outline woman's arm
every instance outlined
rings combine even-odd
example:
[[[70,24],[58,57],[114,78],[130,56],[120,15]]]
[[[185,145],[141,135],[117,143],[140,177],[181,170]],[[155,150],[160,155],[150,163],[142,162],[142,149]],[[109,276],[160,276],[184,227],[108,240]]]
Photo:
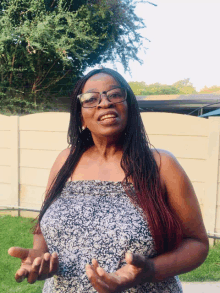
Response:
[[[46,242],[42,233],[38,234],[34,234],[33,241],[33,249],[41,251],[43,253],[44,253],[48,252],[48,248]]]
[[[207,256],[209,247],[208,240],[197,199],[191,183],[187,175],[174,156],[168,152],[160,150],[158,154],[154,153],[155,158],[160,170],[161,182],[168,195],[168,200],[171,208],[179,219],[182,226],[184,238],[181,244],[177,248],[170,252],[163,254],[151,259],[147,259],[140,255],[136,254],[127,254],[125,258],[127,264],[116,272],[112,274],[107,274],[103,269],[99,267],[97,261],[93,260],[92,265],[86,265],[86,271],[87,275],[93,286],[99,293],[116,292],[120,292],[124,290],[146,282],[157,282],[176,275],[190,271],[194,269],[203,263]]]
[[[70,153],[70,149],[68,148],[64,150],[63,150],[58,156],[55,161],[52,167],[50,172],[46,189],[46,192],[44,193],[48,193],[47,192],[51,186],[55,178],[62,167],[67,159]]]
[[[201,265],[207,257],[209,246],[208,238],[205,229],[200,209],[199,204],[192,185],[187,175],[174,156],[168,152],[160,150],[161,161],[160,170],[161,179],[165,186],[167,193],[170,206],[177,216],[182,225],[184,240],[178,248],[171,252],[160,255],[153,260],[155,271],[155,275],[154,279],[155,281],[164,279],[168,277],[187,272]]]
[[[57,253],[49,254],[48,249],[46,242],[42,233],[34,234],[33,241],[33,249],[26,249],[19,247],[12,247],[7,251],[11,256],[16,257],[21,259],[21,267],[17,271],[15,275],[16,282],[21,282],[25,277],[29,283],[33,283],[37,280],[43,280],[52,276],[57,272],[58,268],[58,257]],[[60,153],[54,163],[51,169],[46,190],[46,194],[49,189],[53,183],[54,179],[61,168],[65,162],[69,154],[70,149],[66,149]]]

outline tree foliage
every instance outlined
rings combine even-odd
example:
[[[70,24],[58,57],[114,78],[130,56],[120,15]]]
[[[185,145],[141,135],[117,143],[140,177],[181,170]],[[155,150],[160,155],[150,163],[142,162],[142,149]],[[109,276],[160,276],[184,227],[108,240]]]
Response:
[[[53,97],[69,95],[74,83],[82,74],[87,67],[109,61],[121,61],[126,71],[128,69],[129,59],[140,61],[137,55],[142,43],[142,38],[137,29],[144,27],[142,19],[138,18],[134,12],[135,6],[135,0],[18,0],[1,0],[0,7],[0,107],[7,108],[7,104],[11,104],[10,112],[15,104],[14,111],[19,109],[23,112],[38,108],[44,108],[51,103]]]
[[[192,83],[191,83],[189,78],[186,79],[182,80],[181,80],[173,84],[173,86],[179,90],[179,94],[192,94],[197,93],[195,88],[194,88]]]
[[[220,94],[220,86],[215,86],[217,85],[209,87],[206,86],[202,89],[201,89],[199,93],[204,94],[214,94],[212,93],[216,94]]]
[[[192,94],[197,93],[195,88],[193,86],[189,79],[185,79],[177,82],[171,85],[166,85],[158,83],[156,83],[148,85],[144,82],[129,82],[129,84],[136,95],[146,95],[144,96],[151,95],[162,95],[183,94]]]

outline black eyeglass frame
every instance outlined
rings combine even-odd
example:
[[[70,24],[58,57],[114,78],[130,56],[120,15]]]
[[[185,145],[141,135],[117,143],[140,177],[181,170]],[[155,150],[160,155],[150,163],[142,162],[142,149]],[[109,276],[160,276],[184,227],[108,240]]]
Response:
[[[100,96],[100,98],[97,105],[90,107],[85,107],[83,106],[83,102],[81,101],[81,97],[85,94],[87,93],[83,93],[77,96],[78,100],[79,98],[80,103],[83,108],[93,108],[97,107],[100,104],[102,97],[101,97],[104,93],[106,97],[109,102],[113,104],[116,104],[124,102],[126,99],[127,101],[127,90],[123,87],[115,87],[117,88],[113,88],[108,91],[98,92],[90,92],[93,93],[98,93]],[[113,102],[109,100],[107,93],[110,91],[114,90],[115,89],[123,89],[125,93],[125,96],[123,100],[118,102]],[[90,93],[89,91],[88,93]]]

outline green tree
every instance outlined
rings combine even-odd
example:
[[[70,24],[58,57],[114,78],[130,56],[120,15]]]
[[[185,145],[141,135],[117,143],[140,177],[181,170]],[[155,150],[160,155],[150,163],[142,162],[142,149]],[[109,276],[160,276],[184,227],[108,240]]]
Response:
[[[171,85],[156,83],[148,85],[144,82],[129,82],[129,84],[136,95],[146,95],[144,96],[151,95],[162,95],[183,94],[190,94],[197,93],[195,88],[194,88],[192,83],[191,83],[189,78],[182,80],[178,81]]]
[[[202,89],[201,89],[199,93],[202,94],[210,94],[214,93],[218,94],[216,93],[220,94],[220,86],[215,86],[217,85],[209,87],[206,86]]]
[[[145,89],[147,85],[146,84],[146,83],[142,81],[143,82],[131,82],[133,81],[129,82],[129,84],[131,88],[135,95],[142,95],[142,93]]]
[[[137,55],[143,39],[138,30],[144,26],[143,22],[135,13],[135,0],[129,0],[29,0],[1,0],[0,7],[0,107],[12,112],[20,111],[23,113],[42,108],[46,108],[54,97],[69,95],[74,83],[82,74],[87,67],[109,61],[120,61],[127,71],[130,58],[141,62]]]
[[[163,95],[178,94],[179,92],[179,91],[176,87],[169,85],[164,85],[159,83],[155,83],[147,86],[146,87],[141,93],[143,95]]]
[[[196,89],[194,88],[192,83],[191,83],[189,78],[185,78],[187,79],[181,80],[173,84],[173,86],[179,90],[179,94],[193,94],[197,93]]]

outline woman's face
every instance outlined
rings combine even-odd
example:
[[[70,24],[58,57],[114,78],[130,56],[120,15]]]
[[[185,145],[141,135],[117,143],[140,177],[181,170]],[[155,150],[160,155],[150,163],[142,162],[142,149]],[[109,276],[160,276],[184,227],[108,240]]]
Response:
[[[90,131],[93,137],[105,137],[114,136],[119,137],[124,130],[127,124],[127,116],[128,114],[127,103],[128,102],[124,101],[120,103],[114,104],[108,101],[106,95],[103,93],[100,104],[93,108],[81,108],[82,120],[82,126],[87,127]],[[88,79],[84,86],[82,93],[93,92],[103,92],[108,91],[116,87],[120,87],[120,85],[111,75],[100,73],[95,75]]]

